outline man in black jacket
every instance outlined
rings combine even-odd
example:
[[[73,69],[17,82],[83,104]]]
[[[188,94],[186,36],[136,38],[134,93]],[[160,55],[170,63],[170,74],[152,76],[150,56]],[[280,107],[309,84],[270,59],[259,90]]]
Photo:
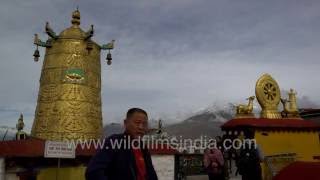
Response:
[[[148,117],[147,113],[143,110],[138,108],[133,108],[128,110],[126,117],[124,121],[125,128],[125,132],[122,134],[113,135],[105,139],[104,146],[101,150],[99,150],[89,163],[86,172],[86,180],[158,180],[157,175],[153,167],[150,154],[147,148],[143,146],[141,139],[146,132],[148,128]]]

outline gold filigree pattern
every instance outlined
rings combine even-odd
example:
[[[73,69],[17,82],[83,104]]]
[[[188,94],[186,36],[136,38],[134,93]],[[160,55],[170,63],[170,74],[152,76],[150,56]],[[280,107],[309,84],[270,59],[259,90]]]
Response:
[[[92,48],[89,52],[87,48],[87,42],[84,38],[84,32],[78,27],[72,27],[62,32],[60,37],[56,40],[52,40],[52,47],[46,49],[46,54],[44,60],[40,81],[40,85],[38,99],[32,131],[32,136],[44,139],[53,140],[88,139],[97,139],[101,137],[102,133],[101,87],[101,75],[100,48],[96,43],[92,42]]]

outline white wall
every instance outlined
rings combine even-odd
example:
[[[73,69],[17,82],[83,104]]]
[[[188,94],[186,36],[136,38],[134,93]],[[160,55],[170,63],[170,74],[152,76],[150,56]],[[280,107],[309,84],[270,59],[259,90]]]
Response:
[[[174,180],[174,155],[152,155],[152,162],[157,173],[158,177],[159,180]]]

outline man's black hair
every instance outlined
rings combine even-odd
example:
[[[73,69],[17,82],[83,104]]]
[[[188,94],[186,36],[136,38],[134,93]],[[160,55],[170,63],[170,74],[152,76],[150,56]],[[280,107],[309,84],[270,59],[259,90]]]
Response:
[[[126,116],[127,119],[131,117],[133,114],[137,112],[138,113],[143,113],[143,114],[147,116],[145,117],[148,117],[147,112],[144,110],[140,108],[132,108],[128,110]]]

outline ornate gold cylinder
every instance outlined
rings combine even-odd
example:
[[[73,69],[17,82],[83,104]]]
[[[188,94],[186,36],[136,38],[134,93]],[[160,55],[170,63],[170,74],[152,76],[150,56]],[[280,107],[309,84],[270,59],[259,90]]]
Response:
[[[51,47],[47,47],[46,50],[41,75],[39,92],[34,121],[31,134],[35,137],[50,140],[64,140],[87,139],[98,139],[102,134],[102,121],[101,98],[101,75],[100,52],[100,46],[90,40],[86,39],[86,33],[80,29],[79,24],[74,23],[73,26],[61,32],[57,39],[51,39]],[[90,48],[87,47],[89,42]]]

